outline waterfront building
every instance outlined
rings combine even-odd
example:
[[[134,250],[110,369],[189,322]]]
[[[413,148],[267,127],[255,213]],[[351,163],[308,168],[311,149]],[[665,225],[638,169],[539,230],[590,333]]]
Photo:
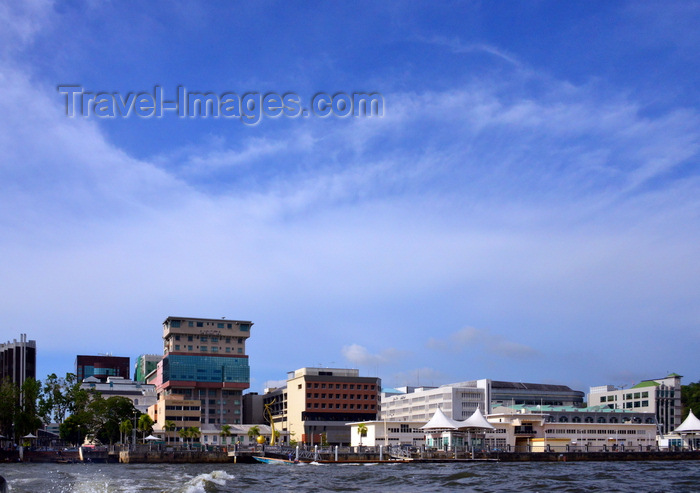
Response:
[[[653,413],[659,426],[658,434],[662,435],[670,433],[681,423],[682,406],[681,401],[681,375],[672,373],[664,378],[644,380],[627,389],[610,385],[591,387],[588,396],[588,403],[592,406],[599,405],[613,409],[619,409],[632,410],[640,412]]]
[[[584,393],[562,385],[498,381],[487,379],[481,379],[443,385],[439,387],[406,387],[385,390],[382,394],[382,410],[381,419],[401,421],[428,421],[439,407],[449,418],[459,421],[467,419],[478,409],[487,415],[494,407],[504,405],[552,405],[583,406]]]
[[[148,408],[148,414],[154,420],[153,430],[153,434],[168,443],[182,442],[183,440],[177,433],[181,430],[195,427],[200,428],[201,413],[200,400],[196,399],[185,399],[184,395],[176,394],[170,394],[168,395],[161,395],[157,402]],[[173,422],[173,429],[167,429],[166,421]]]
[[[533,406],[517,405],[496,407],[493,412],[485,417],[494,429],[474,430],[469,436],[460,431],[460,425],[445,426],[441,429],[430,431],[425,429],[426,421],[403,421],[381,420],[350,424],[353,445],[359,445],[358,425],[363,424],[368,430],[362,437],[362,446],[387,445],[418,448],[424,445],[428,448],[434,448],[451,450],[455,447],[463,447],[470,443],[474,448],[496,451],[562,451],[646,450],[656,445],[656,422],[653,414],[604,407],[544,406]],[[453,422],[465,421],[452,419],[438,408],[430,419],[440,414]]]
[[[158,362],[162,359],[162,355],[144,354],[138,356],[134,371],[134,380],[138,382],[146,383],[149,374],[156,370]]]
[[[197,400],[200,404],[200,427],[210,424],[220,427],[225,424],[242,424],[242,391],[250,387],[250,369],[245,347],[253,323],[249,321],[182,317],[169,316],[163,323],[164,357],[157,365],[156,375],[147,379],[155,384],[159,398],[174,395],[182,395],[185,400]]]
[[[145,384],[121,377],[113,376],[107,377],[107,381],[103,382],[94,376],[91,376],[83,380],[80,388],[87,390],[93,390],[99,392],[105,399],[115,396],[120,396],[130,399],[134,405],[141,413],[148,413],[148,408],[157,402],[156,390],[154,385]]]
[[[345,425],[351,422],[376,420],[380,409],[381,378],[373,377],[361,377],[358,369],[322,368],[302,368],[288,373],[286,388],[267,389],[262,401],[271,411],[276,429],[289,434],[289,438],[309,445],[326,443],[334,445],[349,444],[351,440],[351,430]]]
[[[22,385],[24,381],[28,378],[36,379],[36,341],[32,340],[28,340],[26,334],[20,334],[20,341],[15,340],[5,343],[0,343],[0,381],[7,379],[18,386]]]
[[[113,376],[121,377],[125,379],[130,379],[130,357],[124,357],[114,356],[107,354],[99,355],[78,355],[75,362],[77,381],[82,382],[85,378],[94,377],[106,383],[108,377]]]
[[[494,409],[487,419],[496,429],[486,432],[484,447],[491,449],[538,452],[551,451],[570,451],[633,450],[637,451],[648,450],[656,445],[656,422],[653,414],[649,413],[595,406],[584,408],[564,406],[502,406]]]
[[[350,445],[354,447],[359,446],[366,446],[370,447],[379,446],[389,446],[394,447],[398,446],[419,448],[425,444],[425,431],[421,429],[426,423],[426,421],[405,421],[376,420],[372,421],[353,422],[346,424],[350,429]],[[364,425],[366,431],[361,435],[358,430],[360,425]]]

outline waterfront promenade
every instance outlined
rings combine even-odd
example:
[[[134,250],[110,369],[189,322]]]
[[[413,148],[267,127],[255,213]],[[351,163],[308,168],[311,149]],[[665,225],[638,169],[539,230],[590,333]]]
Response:
[[[515,462],[568,462],[591,461],[641,461],[700,460],[700,450],[604,450],[588,451],[582,450],[537,452],[521,451],[467,451],[419,450],[409,451],[398,449],[382,450],[378,447],[316,447],[312,448],[280,447],[242,447],[236,451],[219,447],[210,449],[161,447],[144,445],[129,449],[116,446],[79,450],[23,450],[21,460],[19,451],[0,451],[0,462],[34,462],[55,463],[78,462],[104,462],[132,464],[183,463],[255,463],[253,456],[263,456],[287,459],[291,456],[303,462],[336,463],[376,463],[393,462],[438,463],[484,461]]]

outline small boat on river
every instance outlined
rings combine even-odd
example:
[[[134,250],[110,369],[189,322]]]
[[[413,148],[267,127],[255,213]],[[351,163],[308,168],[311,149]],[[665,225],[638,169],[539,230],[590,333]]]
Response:
[[[284,459],[268,457],[253,456],[254,459],[259,462],[269,464],[289,464],[294,465],[300,463],[297,461]]]

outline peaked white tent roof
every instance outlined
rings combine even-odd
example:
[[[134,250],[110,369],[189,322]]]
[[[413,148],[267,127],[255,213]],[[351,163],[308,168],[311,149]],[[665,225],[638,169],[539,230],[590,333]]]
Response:
[[[697,418],[691,410],[682,424],[677,427],[674,431],[678,433],[700,433],[700,419]]]
[[[485,418],[478,407],[477,408],[472,415],[464,421],[460,422],[460,428],[471,428],[490,429],[494,429],[494,426],[489,423]]]
[[[446,416],[439,407],[431,418],[421,429],[452,429],[456,430],[461,427],[461,423],[450,418]]]

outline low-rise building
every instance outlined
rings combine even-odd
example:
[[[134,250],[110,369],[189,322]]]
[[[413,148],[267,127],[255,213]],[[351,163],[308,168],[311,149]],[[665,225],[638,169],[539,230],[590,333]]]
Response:
[[[380,408],[381,379],[374,377],[361,377],[358,369],[322,368],[302,368],[288,373],[287,385],[282,388],[266,389],[262,404],[268,408],[273,417],[275,429],[281,432],[287,432],[291,440],[309,445],[326,443],[336,445],[349,444],[351,440],[350,430],[346,423],[361,421],[372,421],[377,419]]]
[[[681,400],[681,375],[672,373],[664,378],[644,380],[629,388],[620,388],[610,385],[591,387],[588,396],[588,402],[590,406],[602,406],[612,409],[621,409],[654,414],[659,427],[658,431],[660,435],[668,434],[681,424],[682,405]]]
[[[149,407],[157,402],[156,390],[154,385],[145,384],[121,377],[113,376],[107,377],[105,382],[93,376],[83,379],[81,385],[81,389],[97,391],[106,399],[113,396],[120,396],[130,399],[138,410],[143,413],[147,413]]]
[[[495,407],[505,405],[536,405],[583,406],[584,393],[562,385],[497,381],[483,379],[442,385],[438,387],[404,387],[382,391],[381,419],[401,421],[428,421],[439,407],[450,418],[458,421],[466,419],[472,415],[477,408],[484,414],[488,414]]]

